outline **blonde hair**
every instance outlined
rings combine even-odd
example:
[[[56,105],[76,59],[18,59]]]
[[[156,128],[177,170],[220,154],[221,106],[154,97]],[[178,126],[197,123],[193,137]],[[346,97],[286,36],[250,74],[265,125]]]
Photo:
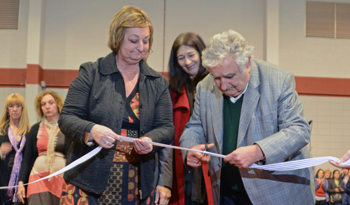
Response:
[[[115,15],[110,24],[109,38],[108,45],[111,50],[116,54],[119,50],[126,31],[126,28],[138,27],[142,28],[147,27],[149,27],[150,33],[149,47],[149,51],[151,51],[151,49],[153,41],[153,27],[151,22],[148,16],[144,11],[139,8],[135,6],[125,6]]]
[[[214,67],[218,65],[223,63],[226,58],[230,55],[233,56],[235,62],[238,66],[241,72],[244,73],[245,67],[249,60],[249,56],[252,56],[253,50],[254,52],[254,47],[248,44],[244,37],[239,33],[233,30],[229,30],[224,32],[217,34],[210,38],[210,39],[206,46],[206,49],[202,51],[202,58],[203,66],[207,68]]]
[[[29,121],[27,108],[23,97],[20,94],[16,93],[12,93],[6,98],[2,114],[0,120],[0,134],[4,136],[7,132],[8,127],[10,122],[10,117],[8,107],[10,105],[14,105],[18,104],[22,106],[22,111],[20,119],[18,133],[21,135],[27,134],[30,128],[30,121]]]
[[[61,96],[54,91],[50,90],[48,90],[38,93],[35,99],[35,108],[38,115],[41,119],[44,117],[44,114],[41,108],[41,101],[44,96],[49,94],[50,95],[53,97],[56,103],[58,110],[59,114],[61,113],[63,106],[64,101],[63,100]]]

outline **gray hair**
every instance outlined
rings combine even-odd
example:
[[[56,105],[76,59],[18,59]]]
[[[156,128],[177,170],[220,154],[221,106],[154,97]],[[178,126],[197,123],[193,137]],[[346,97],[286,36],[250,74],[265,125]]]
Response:
[[[207,68],[214,67],[220,64],[222,64],[225,59],[230,55],[232,55],[241,72],[244,73],[245,67],[248,62],[249,58],[247,58],[253,54],[254,46],[248,45],[244,37],[239,33],[231,29],[230,30],[217,34],[210,38],[206,46],[206,49],[202,51],[202,62],[203,66]]]

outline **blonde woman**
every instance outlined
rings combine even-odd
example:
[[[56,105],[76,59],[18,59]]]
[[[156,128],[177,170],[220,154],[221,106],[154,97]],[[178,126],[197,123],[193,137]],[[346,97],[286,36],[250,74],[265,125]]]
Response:
[[[33,125],[28,134],[26,146],[19,180],[20,180],[19,184],[31,182],[44,177],[64,167],[66,163],[65,154],[65,137],[60,130],[57,123],[59,116],[63,106],[63,99],[56,92],[48,90],[40,93],[36,97],[35,102],[35,106],[37,113],[41,119],[41,121]],[[27,190],[28,205],[48,205],[46,204],[54,205],[59,204],[60,196],[62,191],[62,187],[64,182],[63,175],[59,175],[59,176],[28,185]],[[24,204],[25,192],[25,187],[21,186],[18,190],[18,197]]]
[[[0,186],[12,186],[17,185],[19,174],[19,170],[21,169],[21,165],[26,139],[25,135],[28,131],[30,127],[28,115],[26,105],[24,99],[19,93],[14,93],[9,95],[6,99],[2,114],[0,121],[0,158],[1,156],[0,165]],[[0,190],[0,204],[13,204],[13,202],[17,202],[18,198],[16,197],[17,187],[16,189]]]

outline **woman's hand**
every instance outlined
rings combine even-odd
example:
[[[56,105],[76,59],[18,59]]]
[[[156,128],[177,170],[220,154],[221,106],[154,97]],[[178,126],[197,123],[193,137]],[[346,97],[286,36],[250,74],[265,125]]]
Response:
[[[120,139],[120,137],[109,128],[101,125],[96,124],[96,125],[93,126],[90,132],[90,135],[94,140],[97,143],[102,147],[108,149],[112,148],[115,145],[113,144],[116,140],[119,141]]]
[[[336,162],[332,161],[329,161],[332,165],[337,167],[340,168],[345,168],[349,169],[350,167],[350,165],[340,165],[343,163],[347,161],[350,157],[350,150],[349,150],[339,159],[340,160]]]
[[[339,192],[339,189],[337,188],[335,188],[335,192]]]
[[[146,154],[150,153],[153,149],[153,145],[150,144],[144,141],[148,141],[152,142],[152,139],[146,136],[144,136],[138,139],[135,139],[133,143],[134,143],[134,146],[133,146],[135,150],[138,154]]]
[[[164,205],[168,205],[171,195],[171,190],[169,188],[158,185],[156,188],[156,191],[155,204]]]
[[[24,202],[25,194],[25,187],[23,186],[19,186],[18,188],[17,195],[22,204],[26,203]],[[17,185],[23,185],[23,182],[21,181],[17,183],[19,184]]]
[[[2,142],[0,149],[1,155],[5,157],[6,156],[11,152],[12,148],[12,146],[10,142],[4,142],[3,144]]]

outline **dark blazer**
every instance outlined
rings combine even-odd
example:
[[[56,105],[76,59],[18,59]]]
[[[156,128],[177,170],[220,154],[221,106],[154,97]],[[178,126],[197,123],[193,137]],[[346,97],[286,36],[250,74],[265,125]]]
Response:
[[[85,145],[83,141],[85,131],[90,132],[91,128],[94,123],[103,125],[108,127],[118,134],[120,134],[123,119],[123,115],[126,101],[125,88],[121,74],[116,66],[115,53],[110,53],[105,58],[100,58],[95,62],[88,62],[81,65],[79,74],[71,84],[59,120],[59,125],[61,130],[72,142],[67,154],[67,164],[69,164],[95,148],[97,144],[91,147]],[[140,135],[150,137],[153,141],[168,144],[172,141],[174,133],[172,109],[172,105],[168,88],[168,81],[160,74],[149,67],[142,59],[139,64],[140,68],[139,84],[140,102]],[[96,156],[90,160],[66,172],[64,177],[67,182],[75,185],[91,193],[100,194],[106,189],[115,149],[104,149]],[[140,173],[141,177],[140,181],[142,194],[142,199],[146,198],[154,188],[154,173],[156,170],[156,154],[161,148],[154,145],[152,153],[140,156]]]
[[[339,186],[336,186],[333,178],[331,179],[329,179],[328,182],[328,190],[329,196],[330,198],[332,194],[334,194],[339,193],[343,195],[344,191],[336,192],[335,193],[335,188],[338,188],[339,189],[344,187],[344,183],[342,179],[341,181],[339,178]],[[329,203],[331,204],[330,201]]]
[[[40,123],[41,122],[34,124],[31,128],[27,136],[26,140],[26,145],[25,147],[26,149],[24,153],[22,162],[21,169],[19,177],[19,181],[23,181],[21,182],[26,183],[28,182],[29,175],[34,163],[36,158],[38,157],[37,142],[37,135]]]

